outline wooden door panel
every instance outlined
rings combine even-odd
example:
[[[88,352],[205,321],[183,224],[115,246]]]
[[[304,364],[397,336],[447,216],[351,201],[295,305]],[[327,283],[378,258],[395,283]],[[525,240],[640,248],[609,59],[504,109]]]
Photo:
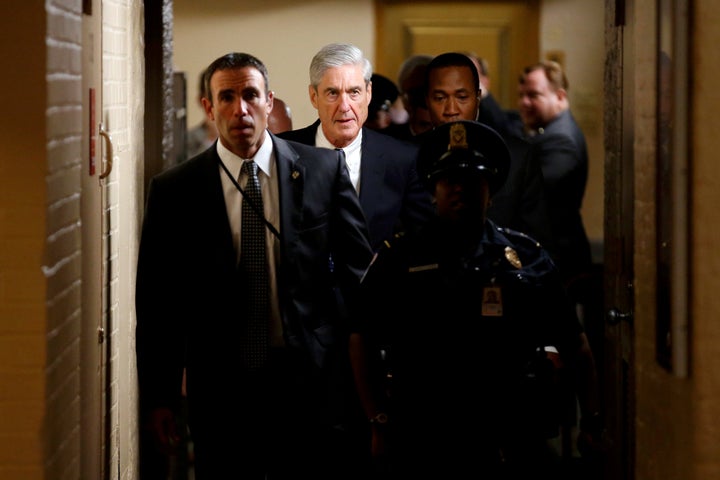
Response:
[[[495,74],[499,78],[507,76],[507,62],[503,61],[501,52],[507,51],[509,47],[507,28],[503,26],[494,27],[480,26],[467,27],[461,26],[416,26],[408,25],[407,37],[409,44],[407,50],[414,53],[422,53],[427,52],[432,55],[455,50],[474,52],[486,59],[490,68],[490,72],[504,72]],[[506,83],[502,82],[498,86],[497,90],[498,98],[507,94]]]

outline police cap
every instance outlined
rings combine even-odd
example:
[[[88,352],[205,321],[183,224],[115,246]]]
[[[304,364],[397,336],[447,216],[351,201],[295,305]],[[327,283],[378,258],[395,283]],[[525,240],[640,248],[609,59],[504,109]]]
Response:
[[[458,174],[463,176],[473,173],[479,174],[487,179],[491,197],[499,190],[506,180],[510,163],[510,152],[504,140],[496,131],[484,124],[474,121],[461,120],[447,123],[439,126],[427,133],[421,144],[417,166],[420,177],[430,189],[439,178],[449,174]]]

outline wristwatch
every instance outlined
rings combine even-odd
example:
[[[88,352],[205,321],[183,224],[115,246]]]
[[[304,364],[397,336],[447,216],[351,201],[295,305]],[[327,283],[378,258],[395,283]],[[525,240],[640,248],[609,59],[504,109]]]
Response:
[[[389,419],[387,414],[382,412],[369,419],[369,423],[376,425],[383,425],[387,424]]]

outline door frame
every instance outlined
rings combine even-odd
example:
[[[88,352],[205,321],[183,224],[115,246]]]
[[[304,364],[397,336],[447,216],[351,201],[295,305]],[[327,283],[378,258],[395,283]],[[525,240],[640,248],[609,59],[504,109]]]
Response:
[[[604,467],[604,479],[609,480],[633,480],[635,469],[635,392],[634,311],[635,185],[635,133],[636,78],[635,25],[634,18],[635,0],[606,0],[605,125],[605,149],[606,155],[604,245],[605,272],[604,281],[606,316],[604,353],[601,361],[603,374],[602,378],[603,404],[608,450]]]
[[[103,115],[102,94],[102,9],[101,0],[87,0],[83,2],[82,23],[82,108],[83,114],[81,199],[82,273],[80,372],[80,398],[81,466],[82,478],[104,478],[104,463],[103,452],[107,450],[105,430],[104,387],[104,354],[101,336],[104,325],[103,278],[104,251],[103,247],[102,194],[99,177],[103,169],[103,150],[99,127]]]

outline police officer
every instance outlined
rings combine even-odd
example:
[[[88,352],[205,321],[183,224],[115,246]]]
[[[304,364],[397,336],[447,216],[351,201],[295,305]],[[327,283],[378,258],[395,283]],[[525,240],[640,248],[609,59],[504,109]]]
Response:
[[[378,253],[363,279],[363,296],[358,304],[350,349],[357,387],[371,430],[373,455],[390,460],[392,478],[413,478],[433,473],[441,478],[522,478],[556,472],[558,457],[548,450],[547,438],[556,434],[560,407],[557,385],[557,367],[562,363],[576,371],[584,383],[579,396],[582,410],[590,416],[598,410],[594,366],[584,333],[547,252],[529,236],[497,225],[485,217],[488,204],[507,177],[510,154],[502,138],[488,126],[473,121],[456,121],[436,127],[420,148],[417,169],[434,199],[435,217],[416,235],[399,235]],[[390,345],[392,380],[389,397],[382,376],[374,371],[378,363],[366,354],[376,342]]]

